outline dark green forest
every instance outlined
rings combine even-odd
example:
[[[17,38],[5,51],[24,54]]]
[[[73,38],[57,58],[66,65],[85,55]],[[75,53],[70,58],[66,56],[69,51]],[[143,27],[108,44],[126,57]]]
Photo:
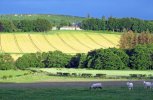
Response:
[[[121,32],[125,32],[131,30],[136,33],[147,32],[148,32],[152,33],[153,31],[153,22],[148,20],[143,20],[135,18],[118,18],[110,17],[107,19],[104,17],[100,18],[102,19],[90,18],[87,19],[82,21],[81,26],[82,29],[87,30],[101,30],[106,31],[104,30],[112,31]]]

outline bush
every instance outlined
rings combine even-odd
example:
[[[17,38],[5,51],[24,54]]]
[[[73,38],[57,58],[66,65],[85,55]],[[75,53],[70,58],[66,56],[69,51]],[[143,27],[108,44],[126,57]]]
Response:
[[[70,76],[70,73],[63,73],[62,76]]]
[[[0,70],[4,70],[15,69],[14,61],[12,57],[10,56],[12,55],[6,54],[0,54]]]
[[[88,77],[92,77],[92,74],[88,73],[82,73],[82,75],[80,76],[87,78]]]
[[[88,53],[87,58],[87,67],[89,68],[100,69],[115,70],[120,69],[124,69],[125,67],[122,61],[119,57],[120,56],[118,56],[111,51],[112,50],[106,49],[98,49],[100,50],[95,50]]]
[[[59,76],[62,76],[63,75],[62,72],[57,72],[58,77]]]
[[[44,68],[44,66],[43,61],[42,63],[40,56],[42,55],[40,54],[39,56],[39,53],[34,53],[36,54],[32,53],[30,54],[25,54],[21,57],[19,57],[16,61],[16,67],[20,69],[33,68],[31,67],[38,68],[36,67],[40,68]]]
[[[106,74],[96,74],[95,77],[101,78],[105,78],[106,76]]]
[[[70,75],[76,77],[77,75],[77,73],[73,73]]]
[[[44,63],[46,68],[53,68],[51,67],[56,68],[65,68],[68,64],[69,60],[70,62],[71,56],[72,55],[68,55],[63,53],[59,51],[57,51],[51,52],[51,51],[47,53],[43,53],[43,57],[44,59],[43,63]]]
[[[146,74],[130,74],[129,76],[132,78],[140,78],[138,79],[146,78]]]
[[[2,79],[4,80],[8,78],[9,77],[5,75],[1,77],[3,78]]]
[[[38,32],[43,32],[48,31],[52,28],[51,24],[48,20],[44,19],[38,19],[33,21],[34,27],[33,31]]]

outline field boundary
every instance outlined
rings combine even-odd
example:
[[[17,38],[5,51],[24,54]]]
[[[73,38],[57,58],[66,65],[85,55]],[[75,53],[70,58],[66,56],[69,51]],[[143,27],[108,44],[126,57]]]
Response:
[[[76,37],[72,34],[70,34],[75,40],[83,46],[87,47],[89,49],[94,49],[90,47],[82,42]]]
[[[92,38],[87,34],[84,35],[86,36],[93,42],[101,47],[105,48],[107,48],[102,45],[98,43]]]
[[[19,51],[23,53],[23,51],[20,46],[17,40],[16,35],[17,34],[13,34],[14,40],[17,47]]]
[[[75,51],[77,51],[75,52],[81,51],[77,49],[68,44],[64,39],[60,37],[59,33],[56,33],[56,34],[60,40],[70,48]]]
[[[32,39],[31,35],[29,33],[28,36],[32,44],[34,45],[35,49],[39,51],[40,52],[42,52],[40,48],[37,47],[37,46]]]
[[[117,45],[110,40],[101,34],[99,34],[99,35],[110,43],[114,45],[114,46]]]
[[[44,40],[48,43],[50,47],[54,48],[56,50],[61,51],[59,49],[54,46],[53,45],[47,38],[45,33],[41,34],[43,35]]]

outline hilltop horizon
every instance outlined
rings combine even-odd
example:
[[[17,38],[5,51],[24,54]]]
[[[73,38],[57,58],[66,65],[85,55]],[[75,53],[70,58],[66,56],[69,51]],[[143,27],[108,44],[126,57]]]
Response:
[[[75,1],[67,0],[62,1],[60,0],[51,0],[53,1],[47,0],[44,1],[40,0],[10,0],[1,0],[0,3],[1,4],[0,9],[0,14],[45,14],[64,15],[75,16],[82,17],[86,17],[89,13],[91,17],[97,18],[101,18],[102,16],[106,16],[107,18],[110,16],[116,17],[119,18],[132,17],[147,20],[153,20],[153,13],[151,10],[153,7],[152,5],[153,1],[151,0],[146,0],[148,1],[142,0],[141,1],[135,0],[136,1],[130,0],[123,0],[125,1],[119,0],[112,1],[108,0],[102,0],[104,1],[99,0],[96,0],[88,2],[87,0],[79,0]]]

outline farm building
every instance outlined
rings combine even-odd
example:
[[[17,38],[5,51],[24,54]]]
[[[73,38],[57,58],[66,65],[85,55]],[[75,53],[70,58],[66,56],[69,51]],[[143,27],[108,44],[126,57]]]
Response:
[[[69,26],[64,26],[59,29],[61,30],[83,30],[79,28],[81,27]]]

